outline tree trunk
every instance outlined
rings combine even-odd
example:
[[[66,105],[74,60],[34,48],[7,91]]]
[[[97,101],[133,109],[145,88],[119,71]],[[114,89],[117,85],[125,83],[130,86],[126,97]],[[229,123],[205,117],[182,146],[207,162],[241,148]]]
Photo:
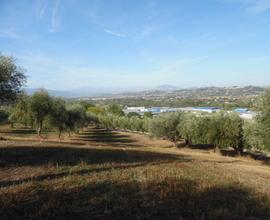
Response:
[[[60,141],[61,139],[62,129],[60,127],[58,137]]]
[[[243,156],[243,145],[240,144],[239,146],[234,148],[234,149],[239,156]]]
[[[38,126],[37,132],[39,137],[41,136],[42,126],[42,122],[40,122],[39,121]]]
[[[239,152],[241,156],[243,156],[243,152],[244,151],[243,147],[244,149],[243,145],[240,145],[239,148]]]
[[[173,146],[177,148],[178,146],[177,141],[173,140],[175,141],[171,141],[173,142]]]
[[[68,130],[68,137],[71,137],[71,132],[72,131]]]
[[[243,141],[244,143],[243,139],[243,135],[242,134],[238,145],[238,150],[240,155],[243,156],[244,145]]]
[[[186,146],[190,145],[190,141],[187,139],[185,139],[185,145],[188,145]]]
[[[244,147],[242,141],[237,145],[239,146],[235,146],[233,147],[234,151],[238,154],[236,155],[243,156],[243,149]]]
[[[214,153],[219,153],[220,151],[219,147],[215,145],[214,146]]]

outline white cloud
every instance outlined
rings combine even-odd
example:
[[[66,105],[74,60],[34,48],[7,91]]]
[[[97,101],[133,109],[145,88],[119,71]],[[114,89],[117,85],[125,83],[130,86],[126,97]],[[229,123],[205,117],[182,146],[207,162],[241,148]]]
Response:
[[[52,10],[51,25],[50,32],[55,32],[59,31],[60,26],[60,22],[58,18],[57,19],[57,14],[58,10],[61,0],[56,0]]]
[[[41,0],[38,2],[37,9],[37,18],[38,20],[42,19],[45,13],[48,6],[48,1],[46,0]]]
[[[18,32],[17,30],[13,29],[8,29],[4,30],[0,30],[0,37],[7,38],[17,39],[21,39],[22,37],[23,36],[19,33]]]
[[[122,33],[117,32],[110,30],[105,30],[105,32],[111,35],[118,37],[123,37],[121,38],[126,37],[129,35]]]

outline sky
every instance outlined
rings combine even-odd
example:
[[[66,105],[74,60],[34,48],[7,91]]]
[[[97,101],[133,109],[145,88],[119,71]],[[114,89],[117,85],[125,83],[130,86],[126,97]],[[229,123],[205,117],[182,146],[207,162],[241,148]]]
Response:
[[[58,90],[69,90],[89,88],[117,88],[121,89],[150,88],[164,84],[168,84],[183,87],[250,85],[265,86],[270,86],[270,0],[0,0],[0,52],[5,55],[14,56],[18,65],[24,68],[28,77],[27,86],[33,88],[43,88]]]

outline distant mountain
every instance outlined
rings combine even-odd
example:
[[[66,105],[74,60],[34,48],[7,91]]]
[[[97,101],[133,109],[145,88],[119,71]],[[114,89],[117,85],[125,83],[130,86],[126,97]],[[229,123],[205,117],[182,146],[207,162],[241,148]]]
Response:
[[[165,91],[170,91],[179,90],[180,88],[179,87],[167,84],[165,84],[157,86],[154,90]]]

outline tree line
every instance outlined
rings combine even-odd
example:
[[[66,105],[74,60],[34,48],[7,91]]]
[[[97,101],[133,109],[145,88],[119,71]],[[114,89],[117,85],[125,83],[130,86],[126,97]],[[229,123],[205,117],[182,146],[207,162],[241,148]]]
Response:
[[[266,90],[265,93],[258,98],[257,105],[259,112],[258,116],[253,120],[244,120],[236,113],[231,113],[222,111],[214,113],[204,114],[199,114],[183,112],[166,113],[153,117],[152,115],[143,117],[137,114],[124,116],[123,114],[109,112],[95,115],[100,126],[110,129],[119,129],[143,132],[155,137],[164,138],[170,140],[176,147],[180,141],[185,143],[187,145],[197,145],[199,144],[210,145],[216,148],[233,148],[237,153],[242,154],[245,148],[246,149],[270,150],[270,90]]]
[[[63,131],[67,131],[70,137],[70,132],[76,132],[87,124],[89,118],[86,113],[86,108],[82,104],[76,103],[68,103],[63,99],[50,96],[47,91],[43,90],[39,90],[31,96],[23,95],[19,98],[14,106],[9,110],[10,114],[8,119],[12,126],[15,123],[19,123],[27,127],[36,128],[38,136],[40,136],[44,128],[50,129],[54,128],[58,131],[59,139]]]

